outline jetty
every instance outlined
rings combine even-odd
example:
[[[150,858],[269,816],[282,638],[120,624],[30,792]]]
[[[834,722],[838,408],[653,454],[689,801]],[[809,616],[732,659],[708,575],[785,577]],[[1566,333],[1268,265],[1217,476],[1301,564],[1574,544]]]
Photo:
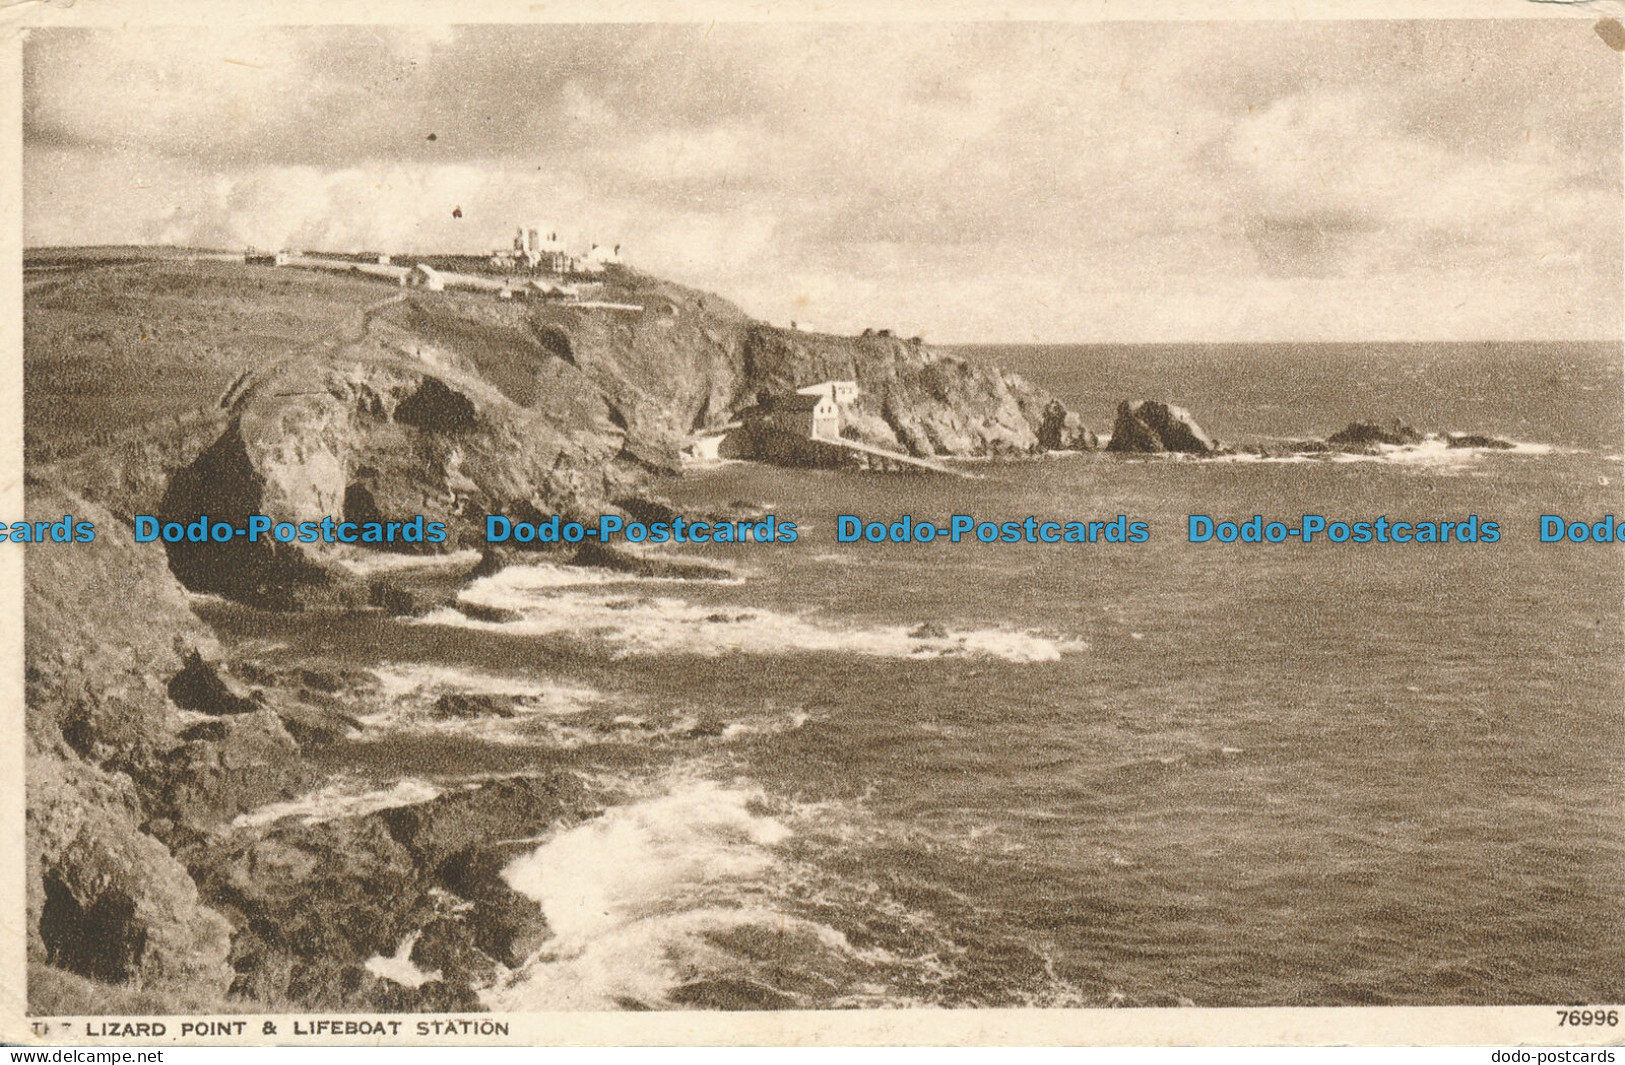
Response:
[[[815,448],[831,449],[833,461],[816,465],[847,466],[889,472],[927,472],[973,479],[978,475],[927,459],[890,451],[852,440],[810,438],[804,442]]]

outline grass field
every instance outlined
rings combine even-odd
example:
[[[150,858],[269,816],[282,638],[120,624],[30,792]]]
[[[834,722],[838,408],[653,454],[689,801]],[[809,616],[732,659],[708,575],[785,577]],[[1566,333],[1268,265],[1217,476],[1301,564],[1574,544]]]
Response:
[[[182,258],[163,250],[74,248],[31,251],[26,256],[24,375],[27,460],[34,462],[64,458],[152,420],[213,406],[233,379],[245,369],[262,366],[293,353],[352,338],[361,308],[389,294],[394,286],[355,276]]]

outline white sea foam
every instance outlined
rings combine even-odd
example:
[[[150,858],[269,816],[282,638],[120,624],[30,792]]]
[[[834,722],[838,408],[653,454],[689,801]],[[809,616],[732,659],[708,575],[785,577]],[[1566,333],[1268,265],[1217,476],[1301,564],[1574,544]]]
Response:
[[[1373,463],[1436,468],[1443,472],[1456,472],[1488,456],[1505,455],[1541,456],[1557,453],[1574,453],[1576,449],[1561,448],[1554,445],[1509,440],[1510,448],[1482,447],[1451,447],[1443,436],[1430,434],[1417,444],[1395,445],[1377,444],[1371,452],[1324,451],[1261,455],[1246,452],[1210,457],[1178,456],[1196,461],[1246,464]]]
[[[382,810],[429,801],[441,794],[441,788],[421,779],[406,778],[385,789],[374,788],[354,781],[339,780],[292,800],[269,804],[240,815],[231,823],[234,830],[263,826],[288,818],[298,818],[303,824],[314,824],[345,817],[362,816]]]
[[[460,598],[479,605],[515,611],[519,620],[500,622],[473,620],[454,608],[443,608],[417,620],[421,624],[447,625],[531,635],[583,636],[604,641],[623,653],[762,654],[815,651],[902,658],[937,658],[978,654],[1018,662],[1047,662],[1088,648],[1082,641],[1052,634],[992,628],[947,631],[947,636],[916,636],[917,626],[836,627],[798,615],[763,608],[721,607],[670,597],[642,595],[606,598],[604,593],[573,590],[560,584],[554,567],[511,567],[466,589]]]
[[[588,587],[649,584],[668,585],[687,583],[695,578],[637,575],[598,567],[565,565],[552,563],[531,563],[507,566],[494,575],[479,580],[475,584],[495,588],[512,587],[538,591],[553,588]],[[705,584],[727,586],[741,583],[744,575],[725,563],[675,554],[659,554],[638,551],[631,547],[617,548],[631,554],[641,554],[653,560],[668,563],[691,562],[729,571],[734,576],[726,578],[701,578]]]
[[[810,714],[803,712],[796,712],[787,719],[776,720],[765,724],[750,724],[738,722],[727,725],[721,734],[723,739],[730,740],[744,736],[761,735],[772,735],[799,730],[811,720]]]
[[[353,573],[363,575],[411,570],[451,569],[476,565],[481,557],[480,551],[472,549],[443,554],[425,555],[416,555],[381,552],[357,553],[351,556],[337,558],[338,564]]]
[[[426,972],[417,967],[409,958],[422,931],[414,931],[402,940],[393,956],[375,955],[363,964],[365,968],[376,975],[405,987],[415,989],[426,983],[443,978],[441,972],[437,970]]]
[[[390,663],[375,668],[382,704],[376,712],[358,718],[368,730],[362,738],[375,740],[402,733],[462,736],[503,744],[531,743],[544,736],[556,745],[575,746],[590,738],[554,724],[554,719],[566,718],[600,707],[604,699],[598,691],[582,686],[494,674],[466,668],[420,664]],[[435,702],[446,693],[510,696],[513,700],[512,717],[488,716],[442,718],[435,714]]]
[[[593,690],[554,682],[490,673],[468,668],[416,663],[384,663],[371,671],[378,678],[380,694],[393,701],[415,697],[433,699],[446,692],[478,694],[509,695],[543,702],[556,713],[567,713],[579,709],[581,701],[594,698]]]

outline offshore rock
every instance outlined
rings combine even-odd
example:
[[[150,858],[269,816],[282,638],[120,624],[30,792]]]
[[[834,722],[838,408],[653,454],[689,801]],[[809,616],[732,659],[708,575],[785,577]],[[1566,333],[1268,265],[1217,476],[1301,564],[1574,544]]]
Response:
[[[1448,448],[1476,448],[1500,450],[1508,450],[1517,447],[1515,443],[1501,438],[1480,434],[1448,434],[1444,435]]]
[[[583,544],[571,560],[571,565],[601,568],[640,577],[692,580],[726,580],[735,578],[734,572],[724,567],[695,559],[674,559],[643,555],[615,547],[591,541]]]
[[[1422,442],[1424,438],[1422,433],[1395,418],[1385,424],[1374,422],[1354,422],[1344,429],[1328,437],[1327,442],[1334,445],[1369,446],[1374,445],[1414,445]]]
[[[516,701],[514,697],[487,693],[466,693],[446,692],[439,697],[434,706],[434,716],[443,719],[465,719],[485,717],[512,718],[516,713]]]
[[[1107,450],[1115,452],[1214,454],[1220,447],[1184,408],[1153,400],[1135,402],[1123,401],[1119,406]]]
[[[453,604],[455,609],[471,620],[489,623],[509,623],[522,620],[524,616],[521,612],[507,608],[477,603],[459,599]]]

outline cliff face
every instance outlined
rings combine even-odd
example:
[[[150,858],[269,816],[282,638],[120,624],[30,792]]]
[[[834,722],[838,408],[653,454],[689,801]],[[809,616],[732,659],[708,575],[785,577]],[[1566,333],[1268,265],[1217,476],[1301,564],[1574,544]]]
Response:
[[[416,516],[446,525],[449,538],[441,545],[401,532],[393,542],[362,545],[380,550],[421,553],[484,543],[483,518],[487,513],[591,513],[636,484],[636,473],[615,461],[622,439],[600,403],[576,393],[547,393],[547,402],[525,409],[475,373],[387,354],[357,353],[343,357],[293,360],[255,378],[234,403],[228,428],[213,445],[173,476],[161,504],[161,519],[188,525],[202,515],[241,527],[252,514],[263,514],[277,522],[319,522],[326,516],[357,522],[406,520]],[[188,587],[274,608],[287,609],[317,598],[352,602],[363,593],[324,560],[329,549],[262,535],[259,541],[169,543],[170,566]]]
[[[106,510],[48,485],[29,483],[28,518],[52,521],[67,513],[94,523],[98,538],[91,544],[33,546],[26,560],[28,953],[31,964],[56,967],[136,989],[206,1000],[223,994],[231,982],[229,927],[220,915],[202,905],[186,869],[147,828],[161,814],[171,758],[192,746],[179,735],[181,722],[167,695],[167,684],[189,651],[218,652],[213,639],[191,611],[160,550],[135,544]]]
[[[186,525],[202,516],[240,526],[254,513],[293,523],[340,515],[353,522],[421,516],[449,528],[447,547],[482,545],[485,515],[591,515],[637,497],[649,471],[677,469],[680,452],[696,431],[725,424],[764,391],[785,391],[826,380],[855,380],[862,391],[845,415],[847,433],[866,443],[919,456],[1010,456],[1043,449],[1039,430],[1066,411],[1019,377],[886,335],[846,338],[786,331],[753,322],[726,301],[677,286],[641,279],[614,294],[623,306],[607,308],[493,299],[487,295],[418,293],[370,312],[360,340],[335,352],[291,358],[251,374],[233,388],[224,429],[213,443],[175,472],[162,495],[160,517]],[[320,600],[364,605],[370,592],[327,563],[328,547],[262,539],[261,543],[170,543],[170,565],[187,587],[281,610]],[[383,550],[434,551],[435,544],[396,542]],[[99,466],[80,460],[102,483],[111,480]]]
[[[75,316],[100,314],[96,300],[53,305],[61,330],[29,335],[30,438],[36,460],[27,488],[30,521],[72,516],[96,524],[94,543],[31,545],[27,556],[28,946],[34,989],[119,988],[152,1001],[121,1000],[129,1010],[215,1003],[228,994],[309,1004],[469,1008],[473,984],[498,961],[510,963],[538,942],[535,908],[506,891],[497,874],[507,856],[477,843],[514,808],[533,822],[589,814],[564,783],[501,784],[416,812],[315,828],[283,824],[256,834],[219,833],[237,814],[309,789],[305,750],[351,728],[346,701],[366,696],[346,680],[314,696],[265,673],[249,689],[254,663],[232,663],[193,611],[185,590],[210,592],[267,609],[392,604],[338,563],[336,548],[270,539],[137,544],[127,526],[137,513],[188,526],[200,517],[241,527],[253,513],[279,521],[403,521],[417,515],[448,528],[444,545],[402,538],[358,548],[421,553],[483,545],[485,515],[586,517],[609,509],[645,510],[651,472],[673,469],[695,432],[725,426],[763,390],[782,391],[826,380],[855,380],[861,389],[846,430],[871,444],[921,455],[1012,455],[1039,449],[1039,427],[1068,415],[1019,378],[891,336],[844,338],[772,329],[714,296],[623,273],[604,298],[636,309],[502,301],[460,293],[402,293],[302,276],[283,298],[319,300],[327,323],[347,305],[361,327],[247,359],[235,348],[176,345],[160,376],[190,383],[177,410],[162,409],[163,381],[146,390],[157,417],[104,436],[58,422],[51,375],[64,353],[39,347],[75,335]],[[218,265],[154,270],[168,295],[138,312],[173,316],[176,336],[233,336],[266,325],[265,283]],[[368,954],[391,949],[418,917],[435,919],[419,949],[448,979],[409,1003],[362,970]],[[71,355],[109,375],[146,373],[89,348]],[[459,893],[473,908],[435,917],[430,888]],[[185,332],[189,307],[213,316]]]
[[[561,387],[601,395],[606,416],[624,432],[628,453],[654,467],[675,465],[675,455],[693,433],[727,423],[764,391],[787,391],[828,380],[855,380],[862,391],[846,417],[853,435],[868,443],[920,456],[990,456],[1026,454],[1042,449],[1038,433],[1053,398],[1016,376],[909,340],[884,336],[844,337],[780,329],[751,320],[724,299],[639,277],[614,295],[640,311],[584,309],[561,304],[499,303],[488,298],[440,294],[415,297],[388,316],[398,349],[434,353],[475,369],[518,403],[533,405]]]
[[[749,405],[758,390],[785,391],[827,380],[855,380],[861,390],[848,419],[862,442],[899,449],[913,455],[986,456],[1030,453],[1040,448],[1037,431],[1051,397],[1014,375],[934,350],[918,342],[883,336],[839,337],[801,333],[755,324],[747,329],[743,372],[736,406]]]

